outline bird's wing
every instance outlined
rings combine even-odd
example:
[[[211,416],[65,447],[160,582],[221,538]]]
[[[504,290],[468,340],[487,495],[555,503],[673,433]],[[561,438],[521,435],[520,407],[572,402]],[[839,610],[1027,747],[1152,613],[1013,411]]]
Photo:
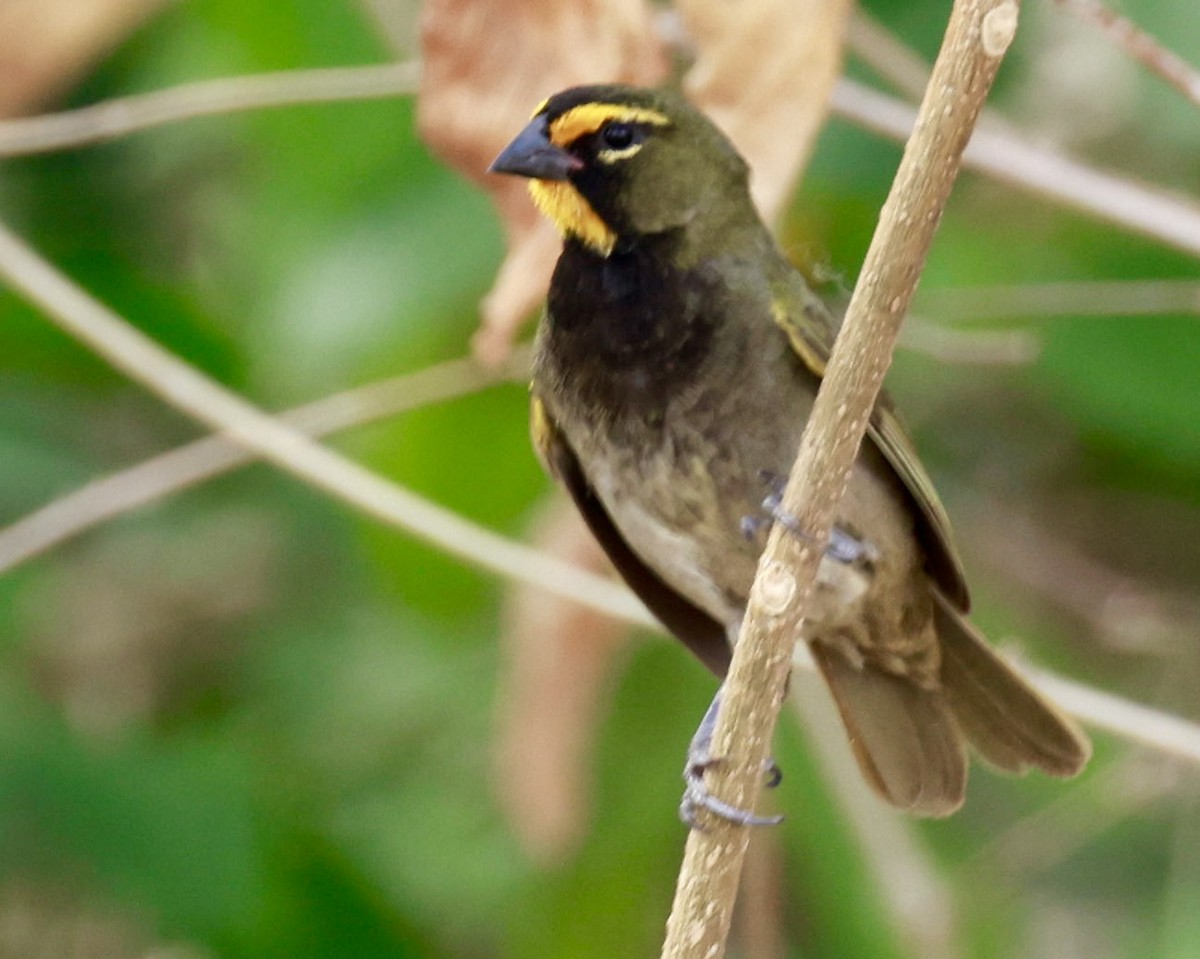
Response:
[[[867,430],[867,437],[881,453],[903,484],[917,508],[920,519],[917,532],[926,553],[928,570],[940,589],[956,608],[965,612],[969,606],[969,595],[962,564],[955,545],[949,518],[919,457],[886,392],[881,392]],[[786,333],[795,353],[815,376],[823,377],[835,335],[833,321],[823,303],[812,291],[789,284],[774,301],[772,312],[775,321]]]
[[[540,399],[535,392],[531,405],[531,431],[534,445],[546,469],[567,489],[588,526],[621,576],[654,615],[716,675],[725,676],[731,655],[725,627],[663,582],[630,548],[592,488],[576,456]]]

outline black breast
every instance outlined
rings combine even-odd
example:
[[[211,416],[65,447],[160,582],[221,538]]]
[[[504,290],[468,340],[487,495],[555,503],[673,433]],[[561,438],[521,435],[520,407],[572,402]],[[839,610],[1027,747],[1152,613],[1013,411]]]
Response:
[[[711,268],[681,269],[671,263],[670,237],[662,237],[601,257],[577,243],[568,241],[556,267],[549,294],[541,362],[554,383],[554,392],[578,405],[577,412],[591,412],[614,427],[627,416],[652,425],[656,414],[665,408],[669,399],[692,382],[709,352],[723,292]]]

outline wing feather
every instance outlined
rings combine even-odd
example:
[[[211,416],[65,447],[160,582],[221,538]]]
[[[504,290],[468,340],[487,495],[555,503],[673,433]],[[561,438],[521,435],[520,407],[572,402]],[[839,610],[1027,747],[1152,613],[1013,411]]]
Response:
[[[879,451],[902,483],[917,508],[920,519],[917,532],[926,552],[929,571],[945,596],[961,611],[969,609],[969,593],[948,516],[922,463],[886,392],[881,392],[866,435]],[[814,293],[798,281],[779,291],[772,305],[773,318],[786,334],[795,354],[818,379],[823,377],[835,336],[833,320],[825,306]]]

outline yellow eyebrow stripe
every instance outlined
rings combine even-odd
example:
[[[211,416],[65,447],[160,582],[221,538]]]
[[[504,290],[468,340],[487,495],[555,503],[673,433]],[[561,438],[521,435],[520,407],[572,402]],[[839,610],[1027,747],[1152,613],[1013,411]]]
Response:
[[[555,146],[565,147],[579,138],[596,132],[607,122],[643,123],[658,126],[671,125],[668,117],[655,110],[616,104],[595,102],[579,105],[568,110],[553,120],[549,126],[549,138]]]

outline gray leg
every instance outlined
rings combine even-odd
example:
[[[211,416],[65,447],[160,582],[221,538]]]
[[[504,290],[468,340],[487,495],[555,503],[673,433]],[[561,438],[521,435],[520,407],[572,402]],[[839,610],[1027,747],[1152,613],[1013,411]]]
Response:
[[[704,809],[730,822],[745,826],[760,826],[775,825],[782,821],[782,816],[760,816],[722,801],[710,793],[704,780],[705,771],[720,760],[711,755],[712,738],[721,701],[722,686],[715,695],[689,745],[683,777],[686,785],[680,808],[680,816],[683,822],[691,828],[700,828],[697,814],[700,809]],[[778,784],[783,776],[773,761],[768,761],[767,784],[770,789]]]
[[[867,566],[876,562],[879,558],[879,552],[873,544],[836,525],[831,528],[829,543],[826,547],[825,555],[846,565]]]
[[[803,540],[811,542],[815,539],[802,528],[795,516],[782,509],[782,499],[786,478],[768,471],[762,471],[759,476],[771,490],[762,502],[763,515],[743,517],[740,525],[742,534],[748,539],[753,539],[766,527],[776,521],[793,535]],[[878,551],[872,544],[862,539],[849,530],[834,525],[831,530],[829,541],[825,549],[825,556],[847,565],[868,565],[878,560]]]

